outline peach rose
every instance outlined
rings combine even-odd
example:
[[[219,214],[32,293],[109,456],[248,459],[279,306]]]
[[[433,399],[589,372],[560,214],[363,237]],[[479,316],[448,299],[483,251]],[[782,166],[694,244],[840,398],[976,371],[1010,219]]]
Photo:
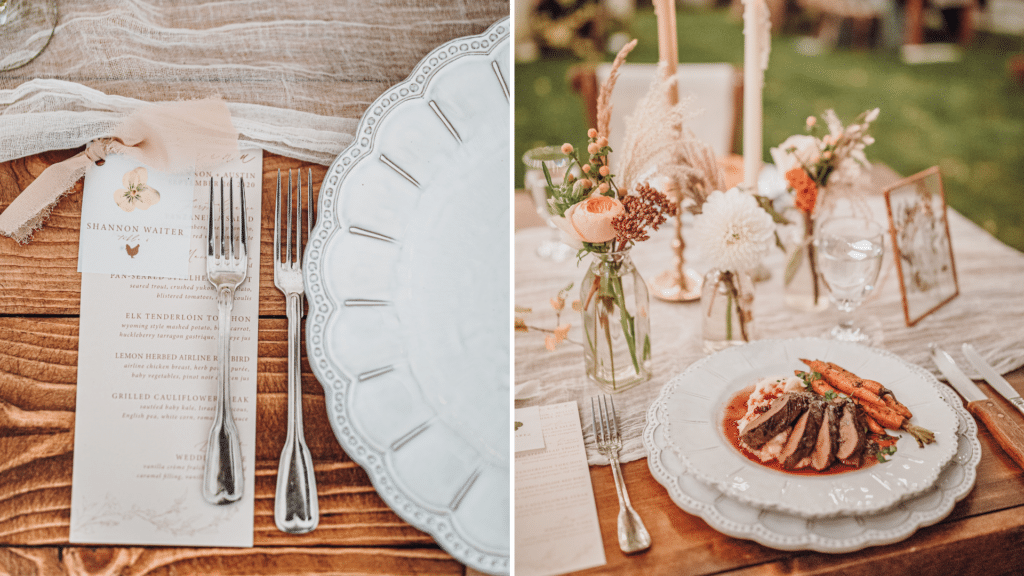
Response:
[[[615,238],[616,233],[612,225],[612,219],[624,213],[624,207],[619,200],[607,196],[595,195],[570,207],[565,213],[565,218],[554,219],[555,224],[572,239],[589,243],[603,243]]]

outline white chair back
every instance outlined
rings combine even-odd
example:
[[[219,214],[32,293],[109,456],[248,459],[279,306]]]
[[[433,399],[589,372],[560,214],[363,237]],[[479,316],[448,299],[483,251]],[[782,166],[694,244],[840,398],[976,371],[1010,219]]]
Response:
[[[682,64],[678,66],[679,93],[680,99],[691,97],[691,109],[704,111],[687,123],[687,127],[695,136],[710,145],[719,158],[723,158],[731,153],[734,129],[737,116],[734,94],[737,78],[734,66],[727,63],[711,63],[707,64]],[[611,158],[613,174],[616,170],[614,151],[620,150],[625,134],[626,118],[632,115],[638,102],[647,92],[656,73],[657,64],[636,64],[626,63],[620,67],[618,80],[613,91],[611,101],[613,109],[609,130],[609,143],[613,150]],[[596,72],[598,86],[602,85],[610,73],[611,63],[598,65]]]

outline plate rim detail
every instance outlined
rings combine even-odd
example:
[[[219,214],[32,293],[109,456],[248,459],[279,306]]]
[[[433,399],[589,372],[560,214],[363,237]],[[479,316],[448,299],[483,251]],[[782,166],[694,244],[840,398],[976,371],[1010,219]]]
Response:
[[[310,234],[303,260],[303,270],[310,307],[306,322],[306,348],[311,368],[324,390],[327,413],[334,434],[347,455],[364,469],[378,494],[397,515],[414,527],[428,533],[442,548],[460,562],[479,571],[502,576],[510,573],[510,554],[501,555],[477,549],[469,539],[459,533],[450,511],[438,511],[416,501],[402,490],[385,465],[386,455],[378,451],[355,430],[346,408],[346,398],[357,378],[329,360],[325,348],[324,328],[341,306],[328,298],[319,279],[323,254],[332,236],[344,232],[337,206],[342,183],[351,170],[376,149],[378,128],[389,113],[407,102],[421,99],[428,84],[446,65],[468,56],[487,56],[511,39],[510,16],[496,21],[480,34],[453,39],[437,47],[424,57],[407,77],[384,92],[367,108],[360,120],[352,142],[336,157],[325,174],[318,201],[317,222]],[[509,80],[494,70],[510,104]]]

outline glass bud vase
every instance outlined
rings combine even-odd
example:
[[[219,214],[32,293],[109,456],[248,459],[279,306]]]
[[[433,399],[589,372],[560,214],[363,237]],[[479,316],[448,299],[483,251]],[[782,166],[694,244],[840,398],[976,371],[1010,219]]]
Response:
[[[825,287],[817,274],[813,240],[813,220],[809,214],[801,213],[798,225],[791,227],[785,235],[786,265],[783,276],[783,287],[786,306],[792,309],[807,312],[825,311],[830,305]]]
[[[584,346],[585,366],[588,377],[604,391],[610,393],[622,392],[651,378],[650,358],[651,354],[649,310],[649,296],[647,287],[631,260],[628,250],[618,252],[594,253],[592,262],[581,284],[581,311],[586,342]]]
[[[754,339],[754,285],[749,272],[712,269],[705,277],[701,297],[703,351],[708,354],[722,350],[730,346],[746,343]]]

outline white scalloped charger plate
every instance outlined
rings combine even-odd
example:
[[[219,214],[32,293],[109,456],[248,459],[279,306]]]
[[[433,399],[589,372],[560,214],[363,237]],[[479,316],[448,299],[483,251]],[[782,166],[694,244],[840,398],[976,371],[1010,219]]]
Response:
[[[958,423],[958,451],[945,467],[932,487],[917,496],[906,499],[891,509],[877,513],[817,520],[759,508],[735,500],[691,476],[666,443],[663,421],[663,404],[654,403],[649,410],[643,438],[649,454],[648,464],[654,478],[666,488],[671,498],[680,508],[705,520],[713,528],[730,536],[751,540],[773,548],[787,550],[811,550],[829,553],[846,553],[872,546],[894,543],[909,537],[920,528],[937,523],[951,512],[956,502],[964,498],[974,486],[977,466],[981,457],[981,447],[977,435],[977,425],[952,389],[941,385],[941,396],[956,412]]]
[[[666,444],[693,476],[743,504],[807,518],[820,518],[879,512],[930,488],[957,450],[957,419],[955,411],[942,399],[939,382],[926,370],[908,363],[888,352],[850,343],[814,338],[783,340],[763,340],[727,349],[698,361],[666,384],[655,403],[661,407]],[[724,409],[732,395],[765,376],[792,374],[794,370],[807,368],[798,359],[807,358],[834,362],[863,377],[879,381],[890,389],[915,414],[911,422],[935,432],[936,442],[921,448],[908,433],[898,433],[897,452],[887,462],[840,474],[817,476],[784,473],[752,462],[726,439],[723,427]]]
[[[329,420],[344,451],[365,469],[381,497],[403,519],[425,531],[458,560],[479,571],[502,575],[510,573],[509,363],[509,207],[507,185],[510,165],[509,134],[510,24],[506,17],[480,35],[453,40],[429,53],[406,80],[389,89],[371,105],[359,123],[354,142],[330,166],[321,189],[318,222],[311,235],[304,268],[310,311],[307,324],[307,349],[313,372],[324,387]]]

